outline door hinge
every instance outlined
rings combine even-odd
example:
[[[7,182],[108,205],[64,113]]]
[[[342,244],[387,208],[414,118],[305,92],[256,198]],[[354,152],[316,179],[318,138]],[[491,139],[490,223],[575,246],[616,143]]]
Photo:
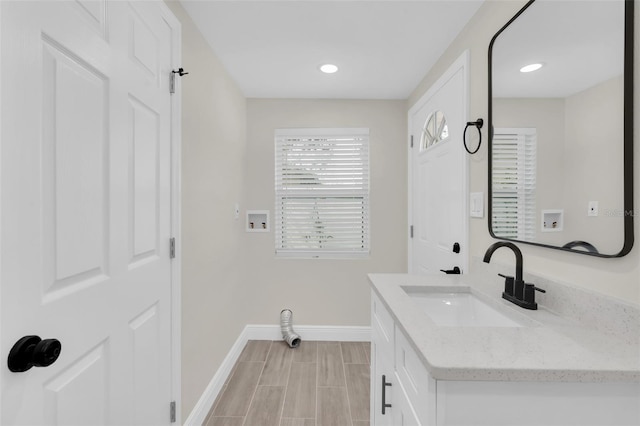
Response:
[[[412,134],[410,137],[410,146],[412,149],[414,145],[413,136]]]
[[[170,239],[170,258],[172,259],[176,257],[175,243],[175,239],[176,238],[172,237]]]
[[[177,402],[174,401],[170,402],[170,421],[171,423],[175,423],[176,421],[176,403]]]
[[[414,234],[414,228],[412,224],[410,227],[410,238],[413,238]]]

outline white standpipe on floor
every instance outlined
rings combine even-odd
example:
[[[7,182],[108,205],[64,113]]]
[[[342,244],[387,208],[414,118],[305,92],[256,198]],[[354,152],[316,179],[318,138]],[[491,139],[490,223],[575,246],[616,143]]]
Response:
[[[292,311],[288,309],[281,310],[281,331],[284,339],[290,347],[296,348],[301,344],[301,339],[299,335],[295,333],[292,327]]]

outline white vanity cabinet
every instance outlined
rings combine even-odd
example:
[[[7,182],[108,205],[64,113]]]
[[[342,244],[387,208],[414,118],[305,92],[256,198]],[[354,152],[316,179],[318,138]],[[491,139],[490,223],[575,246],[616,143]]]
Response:
[[[457,380],[435,380],[428,372],[411,341],[394,320],[376,293],[372,291],[371,305],[372,325],[371,406],[371,424],[377,426],[406,426],[410,425],[431,426],[475,425],[499,426],[536,425],[640,425],[640,382],[580,382]],[[381,399],[385,387],[385,402],[392,405],[382,412],[383,399]],[[382,379],[383,374],[389,386],[384,386]]]
[[[374,293],[371,300],[372,335],[371,344],[371,388],[370,393],[372,402],[371,407],[371,424],[381,426],[393,426],[392,411],[382,405],[392,404],[393,395],[396,391],[397,385],[394,375],[393,353],[394,331],[394,323],[392,318]]]
[[[426,425],[435,425],[436,405],[436,382],[429,374],[419,358],[416,352],[402,331],[396,325],[395,338],[395,374],[410,405],[413,409],[418,420],[417,424]],[[399,422],[395,424],[407,424]]]
[[[551,425],[574,426],[594,425],[609,426],[617,425],[622,426],[640,425],[640,392],[638,383],[589,383],[555,382],[514,382],[460,381],[438,380],[437,411],[437,426],[468,425],[484,426]]]
[[[434,382],[429,376],[401,331],[396,326],[391,316],[376,295],[372,293],[371,307],[372,323],[371,412],[371,424],[378,426],[418,426],[436,423],[427,422],[429,414],[434,415],[433,409],[435,405]],[[425,403],[428,398],[433,398],[433,404]]]

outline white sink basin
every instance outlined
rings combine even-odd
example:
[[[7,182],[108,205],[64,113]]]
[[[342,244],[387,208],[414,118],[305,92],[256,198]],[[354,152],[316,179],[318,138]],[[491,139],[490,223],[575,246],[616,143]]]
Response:
[[[469,288],[454,288],[414,287],[401,287],[405,292],[432,320],[437,326],[478,327],[525,327],[521,323],[511,318],[470,292]]]

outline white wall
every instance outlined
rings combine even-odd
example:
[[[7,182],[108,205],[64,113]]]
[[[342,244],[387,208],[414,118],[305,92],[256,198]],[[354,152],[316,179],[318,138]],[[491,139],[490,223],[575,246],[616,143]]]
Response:
[[[635,246],[631,253],[620,259],[602,259],[520,244],[524,257],[524,266],[526,271],[549,277],[563,282],[635,303],[640,303],[640,227],[636,217]],[[413,105],[464,50],[469,49],[471,54],[470,75],[470,118],[480,117],[487,118],[488,103],[487,62],[489,42],[493,36],[526,2],[522,0],[515,1],[486,1],[469,23],[416,88],[408,101],[407,109]],[[485,143],[479,153],[470,158],[470,191],[487,193],[487,149]],[[489,245],[496,241],[489,236],[486,216],[484,219],[470,219],[471,256],[482,256]],[[640,111],[640,32],[640,8],[636,7],[635,24],[635,111]],[[636,149],[634,161],[635,173],[635,210],[637,213],[640,200],[640,149]],[[506,250],[497,252],[494,256],[497,261],[509,264],[514,264],[513,255]],[[636,141],[640,124],[636,122],[635,137]],[[483,138],[487,137],[487,125],[483,130]]]
[[[407,164],[406,110],[404,101],[292,100],[249,99],[247,109],[248,138],[246,172],[245,180],[247,184],[243,210],[270,210],[272,227],[275,200],[274,185],[274,129],[306,127],[366,127],[370,129],[371,190],[371,255],[369,259],[356,260],[300,259],[276,259],[274,233],[244,233],[244,250],[242,264],[248,291],[244,304],[246,323],[277,324],[282,308],[290,308],[294,314],[294,324],[317,325],[369,326],[369,287],[366,274],[370,272],[406,272],[407,242],[407,216],[406,212]]]
[[[610,213],[623,210],[623,146],[620,142],[624,138],[623,101],[624,80],[622,76],[606,81],[566,98],[566,117],[564,182],[566,195],[565,230],[570,240],[581,239],[590,242],[603,253],[613,254],[619,252],[623,245],[624,216]],[[589,217],[586,213],[590,201],[599,201],[599,217]]]
[[[235,83],[226,72],[179,3],[167,0],[168,5],[182,24],[182,65],[190,74],[182,78],[182,282],[182,417],[187,417],[244,327],[246,320],[241,310],[244,306],[242,292],[242,248],[240,238],[241,224],[233,218],[233,204],[240,201],[243,193],[243,174],[246,145],[246,100]]]

